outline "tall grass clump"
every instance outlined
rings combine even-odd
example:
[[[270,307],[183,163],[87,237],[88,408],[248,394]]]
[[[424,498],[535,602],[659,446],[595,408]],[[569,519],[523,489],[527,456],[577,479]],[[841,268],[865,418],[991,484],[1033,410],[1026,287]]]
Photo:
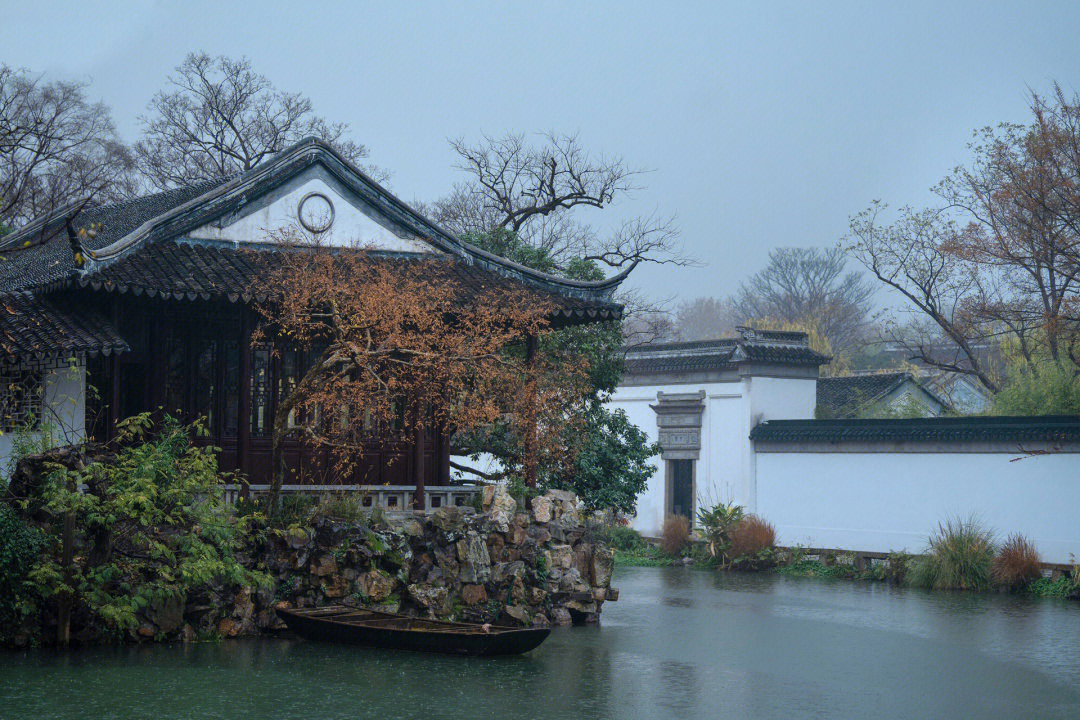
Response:
[[[772,525],[756,515],[750,514],[740,520],[732,529],[729,553],[731,558],[736,559],[743,557],[755,557],[763,551],[772,549],[775,544],[775,531]]]
[[[929,552],[909,571],[909,579],[913,585],[935,589],[984,590],[991,586],[991,575],[995,554],[995,549],[992,534],[973,519],[966,520],[954,519],[939,525],[938,533],[929,539]]]
[[[667,515],[662,529],[660,546],[664,553],[674,556],[679,555],[686,546],[689,540],[690,532],[689,520],[685,517],[680,515]]]
[[[999,550],[993,561],[991,572],[991,580],[996,585],[1013,589],[1019,589],[1042,577],[1041,559],[1035,546],[1022,535],[1014,534],[1009,537]]]
[[[772,525],[756,515],[748,514],[735,524],[730,533],[730,546],[727,551],[730,566],[734,569],[743,570],[758,570],[774,566],[776,562],[775,543],[775,531]]]

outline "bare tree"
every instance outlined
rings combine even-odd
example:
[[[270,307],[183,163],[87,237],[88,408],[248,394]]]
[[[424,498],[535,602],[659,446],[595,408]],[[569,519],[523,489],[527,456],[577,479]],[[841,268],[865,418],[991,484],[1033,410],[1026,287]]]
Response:
[[[921,211],[905,208],[891,226],[877,222],[884,205],[878,204],[851,219],[852,252],[874,275],[910,300],[916,312],[936,326],[936,336],[925,331],[897,335],[897,341],[910,352],[911,358],[932,366],[976,376],[990,391],[998,392],[1003,381],[999,361],[1003,347],[1026,368],[1035,372],[1041,362],[1069,363],[1080,372],[1080,151],[1080,95],[1069,98],[1056,85],[1052,101],[1033,94],[1031,104],[1033,119],[1029,125],[1003,125],[978,131],[972,144],[973,162],[957,169],[936,187],[943,206]]]
[[[812,326],[828,341],[833,350],[838,352],[851,347],[865,331],[870,308],[869,303],[875,289],[856,272],[845,272],[846,256],[841,248],[826,249],[814,248],[779,248],[770,252],[768,265],[743,283],[732,301],[737,316],[743,322],[767,318],[776,322],[800,323]]]
[[[62,206],[114,200],[127,195],[130,190],[131,156],[117,137],[108,108],[101,103],[90,103],[84,95],[85,84],[65,82],[44,82],[40,76],[0,64],[0,224],[13,228],[30,220],[48,215]]]
[[[470,181],[458,184],[447,198],[437,201],[427,210],[435,219],[457,233],[486,233],[496,229],[511,231],[529,245],[544,250],[561,270],[580,260],[592,261],[610,268],[623,270],[644,262],[684,265],[694,262],[682,253],[674,219],[652,216],[627,220],[612,233],[602,236],[589,225],[580,221],[578,211],[585,208],[606,208],[634,191],[641,171],[630,168],[621,158],[597,156],[586,151],[574,136],[547,133],[539,144],[529,144],[523,134],[509,134],[500,138],[485,137],[475,146],[459,139],[450,142],[460,159],[459,168],[470,174]]]
[[[313,114],[311,100],[299,93],[288,93],[275,89],[267,78],[254,72],[248,59],[233,60],[225,56],[211,57],[205,53],[192,53],[176,69],[176,75],[169,78],[169,87],[155,95],[149,105],[150,115],[141,117],[143,137],[134,148],[139,171],[151,186],[163,189],[224,177],[252,168],[269,156],[308,136],[316,136],[332,144],[343,157],[356,164],[368,155],[366,147],[347,139],[348,124],[331,123]],[[382,176],[378,170],[368,167],[367,172]]]

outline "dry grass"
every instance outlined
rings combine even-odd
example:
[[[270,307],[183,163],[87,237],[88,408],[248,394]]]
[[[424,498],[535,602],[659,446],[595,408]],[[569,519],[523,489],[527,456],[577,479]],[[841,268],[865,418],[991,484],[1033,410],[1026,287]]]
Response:
[[[1035,546],[1021,535],[1016,534],[1009,537],[999,550],[993,562],[991,573],[991,578],[994,584],[1014,588],[1020,588],[1041,577],[1041,559]]]
[[[668,555],[676,556],[684,549],[688,542],[690,534],[690,526],[687,518],[679,515],[667,515],[662,529],[661,544],[661,549]]]
[[[731,544],[728,554],[733,560],[745,556],[754,557],[761,551],[775,546],[775,530],[770,523],[755,515],[751,514],[744,517],[734,528],[731,533]]]

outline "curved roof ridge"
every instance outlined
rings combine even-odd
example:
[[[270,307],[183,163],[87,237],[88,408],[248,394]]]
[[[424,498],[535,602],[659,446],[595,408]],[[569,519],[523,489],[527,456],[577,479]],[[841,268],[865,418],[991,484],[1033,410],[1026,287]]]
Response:
[[[339,155],[331,146],[319,138],[309,137],[282,151],[266,162],[226,180],[203,193],[146,221],[132,231],[96,251],[93,258],[82,271],[87,272],[118,259],[142,243],[182,233],[206,221],[208,216],[218,216],[233,202],[244,202],[247,191],[256,189],[259,185],[273,180],[276,175],[305,167],[320,160],[343,181],[358,180],[362,188],[376,195],[378,199],[403,216],[399,220],[413,227],[417,234],[439,249],[502,274],[564,294],[607,300],[634,267],[601,281],[586,281],[563,278],[529,268],[466,243],[421,214]]]

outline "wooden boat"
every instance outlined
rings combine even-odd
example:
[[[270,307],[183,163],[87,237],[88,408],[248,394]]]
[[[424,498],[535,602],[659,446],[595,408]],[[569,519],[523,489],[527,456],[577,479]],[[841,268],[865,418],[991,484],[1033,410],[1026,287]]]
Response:
[[[480,656],[518,654],[530,651],[540,645],[550,634],[549,628],[514,628],[413,618],[402,615],[340,605],[315,608],[300,608],[280,609],[276,611],[290,630],[307,639],[333,642],[371,645],[377,647]]]

